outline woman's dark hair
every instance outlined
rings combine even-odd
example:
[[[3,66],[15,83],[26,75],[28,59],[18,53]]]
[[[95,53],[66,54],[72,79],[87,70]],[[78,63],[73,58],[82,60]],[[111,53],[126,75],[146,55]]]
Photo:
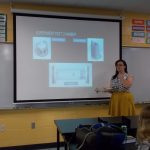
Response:
[[[117,66],[118,63],[121,62],[124,64],[125,68],[125,73],[128,73],[127,66],[127,64],[124,60],[120,59],[115,62],[115,66]],[[113,75],[112,79],[115,79],[117,76],[119,72],[118,72],[116,68],[116,72],[115,75]]]

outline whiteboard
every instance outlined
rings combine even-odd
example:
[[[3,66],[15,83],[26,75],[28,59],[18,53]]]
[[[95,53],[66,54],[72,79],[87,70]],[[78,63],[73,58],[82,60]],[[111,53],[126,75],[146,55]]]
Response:
[[[13,80],[14,82],[13,77],[13,44],[0,43],[0,108],[12,108],[13,106]]]
[[[122,53],[123,57],[127,62],[128,66],[128,70],[134,77],[134,82],[131,91],[134,95],[136,104],[137,103],[144,102],[150,102],[150,84],[149,86],[150,78],[150,68],[149,70],[150,62],[150,48],[132,48],[126,47],[128,48],[123,48]],[[9,43],[0,43],[0,109],[8,109],[16,107],[13,103],[14,83],[14,68],[13,63],[14,65],[13,58],[13,44]],[[48,106],[47,104],[43,104],[42,107]]]
[[[146,102],[150,103],[150,48],[131,48],[127,47],[129,48],[123,48],[122,54],[123,58],[124,59],[125,59],[128,65],[128,72],[134,76],[134,81],[133,85],[131,89],[131,91],[134,95],[135,101],[137,103]]]

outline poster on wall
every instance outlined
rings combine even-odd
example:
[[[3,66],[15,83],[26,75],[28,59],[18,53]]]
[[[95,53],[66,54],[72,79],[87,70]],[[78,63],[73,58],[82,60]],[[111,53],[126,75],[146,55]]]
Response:
[[[145,20],[143,19],[132,19],[132,30],[131,34],[132,38],[132,42],[137,43],[145,43]]]
[[[0,42],[6,42],[7,34],[7,19],[6,14],[4,14],[0,13]]]
[[[139,43],[150,44],[150,20],[140,19],[132,19],[132,27],[131,32],[132,42],[137,43]]]

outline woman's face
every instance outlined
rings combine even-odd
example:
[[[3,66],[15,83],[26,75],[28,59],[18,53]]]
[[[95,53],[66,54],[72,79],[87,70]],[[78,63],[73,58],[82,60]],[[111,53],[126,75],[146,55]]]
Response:
[[[116,65],[116,68],[119,73],[124,73],[125,71],[126,66],[125,66],[123,62],[119,61]]]

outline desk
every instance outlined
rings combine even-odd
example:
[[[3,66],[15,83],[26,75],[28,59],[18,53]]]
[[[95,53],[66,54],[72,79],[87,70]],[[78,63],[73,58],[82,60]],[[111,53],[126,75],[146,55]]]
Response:
[[[65,149],[67,149],[67,144],[66,144],[68,140],[68,137],[75,133],[75,128],[80,124],[94,124],[98,123],[98,118],[84,118],[80,119],[70,119],[60,120],[56,120],[54,121],[56,125],[57,129],[57,150],[59,150],[60,144],[60,133],[64,139],[65,143]]]
[[[80,124],[94,124],[98,123],[102,120],[111,123],[118,124],[122,124],[127,125],[128,129],[128,133],[134,136],[136,136],[132,134],[135,134],[137,127],[137,125],[138,117],[126,117],[122,116],[124,117],[104,117],[88,118],[72,119],[56,120],[54,120],[55,124],[57,128],[57,150],[59,150],[60,144],[60,134],[61,134],[64,140],[65,144],[65,150],[67,150],[68,142],[72,136],[75,132],[75,128]]]

